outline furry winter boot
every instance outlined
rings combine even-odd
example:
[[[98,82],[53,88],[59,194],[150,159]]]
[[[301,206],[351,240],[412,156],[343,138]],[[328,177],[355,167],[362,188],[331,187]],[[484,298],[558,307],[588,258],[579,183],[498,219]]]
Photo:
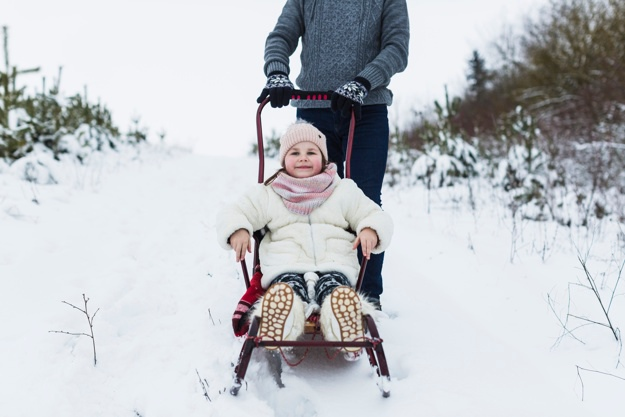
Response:
[[[258,335],[263,340],[275,341],[288,340],[295,340],[303,333],[305,324],[305,309],[304,302],[296,295],[291,287],[285,283],[278,283],[271,286],[259,302],[261,307],[255,311],[261,318],[260,327]],[[276,350],[276,346],[265,347],[270,350]]]
[[[364,339],[364,330],[362,312],[363,305],[360,297],[353,288],[345,286],[341,286],[334,289],[330,295],[323,301],[320,313],[320,327],[325,339],[329,341],[356,341]],[[342,349],[348,353],[352,353],[357,357],[361,349],[357,347],[346,347]]]

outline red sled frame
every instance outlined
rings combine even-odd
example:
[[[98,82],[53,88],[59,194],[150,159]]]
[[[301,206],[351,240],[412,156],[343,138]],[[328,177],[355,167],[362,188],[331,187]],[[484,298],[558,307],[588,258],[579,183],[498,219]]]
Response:
[[[374,320],[369,314],[363,314],[365,336],[363,340],[347,342],[342,341],[310,340],[282,341],[262,340],[258,335],[261,318],[254,316],[242,347],[234,373],[234,378],[230,393],[236,396],[242,386],[252,354],[255,348],[262,347],[297,347],[335,349],[350,347],[360,347],[366,352],[371,366],[377,374],[379,380],[378,385],[384,398],[390,396],[390,375],[385,354],[383,348],[383,341],[380,337]],[[259,162],[258,183],[264,183],[264,152],[261,115],[263,109],[269,101],[269,96],[259,106],[256,116],[257,137]],[[294,90],[291,99],[302,100],[328,100],[333,92],[314,92]],[[355,124],[355,115],[352,110],[349,130],[346,159],[345,174],[346,178],[350,178],[350,163]],[[255,231],[253,237],[255,242],[254,249],[254,260],[253,271],[260,270],[259,245],[263,236],[262,231]],[[306,324],[305,334],[321,335],[318,323],[309,319]],[[356,291],[360,291],[367,261],[363,256],[356,287]],[[245,260],[241,260],[241,264],[246,287],[250,286],[249,272]]]

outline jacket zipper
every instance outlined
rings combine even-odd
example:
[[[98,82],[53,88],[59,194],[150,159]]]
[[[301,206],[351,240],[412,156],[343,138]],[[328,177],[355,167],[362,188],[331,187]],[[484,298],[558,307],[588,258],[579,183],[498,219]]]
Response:
[[[315,243],[314,236],[310,214],[306,217],[308,217],[309,229],[310,231],[311,245],[312,243],[313,260],[316,267],[317,265],[316,248]]]

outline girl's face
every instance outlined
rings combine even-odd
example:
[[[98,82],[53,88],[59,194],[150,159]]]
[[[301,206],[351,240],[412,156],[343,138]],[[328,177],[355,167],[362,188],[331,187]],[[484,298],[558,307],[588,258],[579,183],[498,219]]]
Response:
[[[296,178],[307,178],[321,173],[322,169],[322,155],[320,149],[312,142],[305,141],[303,142],[299,142],[288,150],[285,157],[284,164],[287,174]]]

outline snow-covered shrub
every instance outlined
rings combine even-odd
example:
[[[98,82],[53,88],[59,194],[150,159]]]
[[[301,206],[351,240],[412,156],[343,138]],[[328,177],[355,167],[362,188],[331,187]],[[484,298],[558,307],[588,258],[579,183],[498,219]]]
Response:
[[[548,161],[546,155],[538,149],[534,148],[529,149],[523,146],[517,145],[510,148],[506,159],[499,162],[495,180],[496,184],[504,188],[504,190],[509,191],[521,188],[526,187],[532,182],[536,182],[546,186],[546,181],[547,165]]]
[[[493,180],[495,186],[500,187],[508,193],[508,206],[515,214],[518,210],[525,218],[536,220],[545,220],[551,218],[551,209],[554,204],[550,193],[556,182],[557,176],[550,167],[550,157],[541,149],[545,147],[545,140],[532,115],[526,112],[521,106],[517,106],[514,111],[501,121],[499,139],[508,149],[504,159],[497,162]]]
[[[118,148],[124,142],[120,136],[115,136],[110,132],[100,126],[83,123],[76,130],[73,134],[66,134],[61,137],[57,146],[57,150],[59,154],[68,154],[76,156],[80,160],[84,159],[93,152],[98,151],[105,151]]]
[[[7,129],[0,125],[0,159],[5,158],[9,159],[7,158],[10,153],[11,143],[14,139],[11,131]]]
[[[477,172],[478,154],[477,149],[459,137],[448,138],[445,132],[439,131],[439,139],[436,143],[426,146],[425,153],[418,157],[414,163],[411,170],[411,175],[413,179],[426,182],[430,187],[441,187],[454,185],[459,178],[466,178],[475,176]]]
[[[15,108],[9,110],[8,115],[8,131],[16,131],[22,129],[25,122],[31,119],[27,112],[25,108]]]
[[[11,109],[8,113],[8,126],[4,126],[0,125],[0,157],[12,160],[21,157],[27,152],[23,149],[26,142],[23,137],[25,128],[21,123],[22,120],[27,120],[29,115],[22,109]]]
[[[90,152],[113,148],[122,141],[119,129],[113,124],[110,112],[105,105],[88,103],[86,89],[84,97],[78,94],[67,97],[60,93],[60,73],[50,86],[46,86],[46,78],[43,78],[42,89],[31,94],[26,87],[18,87],[17,79],[23,74],[34,73],[39,69],[18,70],[14,66],[12,72],[0,73],[0,78],[3,88],[0,88],[0,156],[9,162],[21,159],[33,152],[40,151],[40,145],[50,150],[54,158],[58,158],[59,154],[75,153],[76,158],[80,159]],[[146,138],[146,129],[138,129],[138,118],[136,125],[123,140],[137,143]],[[4,37],[5,41],[5,57],[8,63],[7,34],[5,27]]]
[[[558,145],[560,150],[557,158],[549,163],[558,171],[558,179],[555,183],[559,190],[552,184],[553,188],[550,192],[555,196],[551,205],[553,216],[559,223],[586,226],[594,219],[600,219],[610,217],[617,221],[625,221],[625,173],[623,169],[625,158],[625,146],[611,141],[600,141],[590,142],[582,138]]]
[[[89,146],[88,141],[82,142],[82,144],[75,134],[66,134],[61,137],[58,144],[58,148],[61,153],[65,153],[69,154],[74,155],[80,160],[84,159],[89,153],[93,151],[93,148]]]
[[[43,185],[56,184],[58,181],[55,172],[58,167],[58,163],[47,149],[41,146],[37,146],[34,151],[12,163],[9,170],[15,176],[23,180],[37,184]]]
[[[394,148],[391,148],[388,155],[385,179],[385,183],[392,187],[398,185],[409,185],[413,182],[411,173],[414,163],[422,153],[415,149],[406,149],[398,150]]]
[[[63,182],[59,161],[81,164],[87,162],[98,153],[114,150],[138,150],[141,143],[147,140],[147,129],[139,125],[139,118],[135,119],[134,124],[126,135],[122,135],[113,122],[111,114],[107,107],[99,103],[90,103],[87,99],[87,90],[81,95],[66,96],[60,93],[60,85],[61,74],[48,86],[44,76],[42,87],[33,92],[21,82],[22,75],[36,73],[39,68],[25,69],[12,68],[11,72],[3,72],[0,68],[0,173],[6,173],[36,184],[51,184]],[[5,45],[4,53],[8,63],[7,34],[6,27],[4,33]]]
[[[548,158],[543,152],[535,148],[529,148],[525,146],[517,145],[511,147],[508,153],[507,158],[499,162],[497,171],[494,180],[496,186],[500,186],[509,193],[510,198],[509,205],[516,209],[522,207],[524,217],[537,220],[544,220],[550,217],[548,207],[547,191],[550,187],[552,174],[548,168]]]
[[[461,178],[468,178],[477,175],[478,150],[466,140],[467,134],[451,121],[459,115],[461,105],[461,101],[458,97],[450,99],[446,91],[444,105],[435,100],[434,107],[435,118],[423,119],[420,124],[419,134],[424,143],[422,152],[411,166],[411,176],[413,181],[423,181],[430,187],[442,187],[454,185]]]

